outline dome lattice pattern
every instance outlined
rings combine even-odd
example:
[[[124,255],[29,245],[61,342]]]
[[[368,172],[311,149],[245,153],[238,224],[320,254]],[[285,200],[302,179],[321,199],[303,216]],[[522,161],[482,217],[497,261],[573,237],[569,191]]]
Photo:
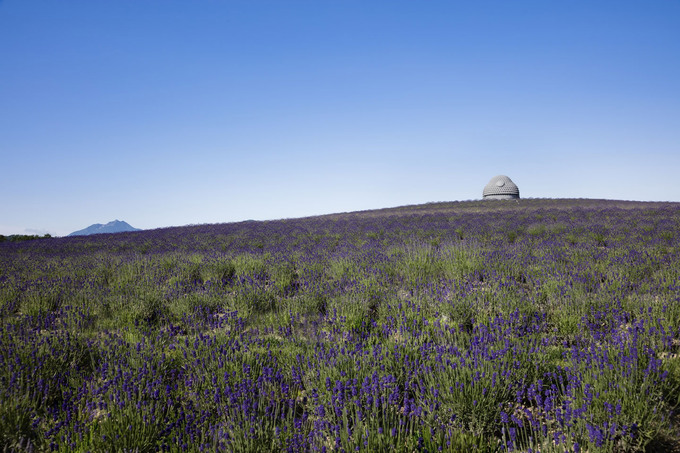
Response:
[[[518,188],[509,177],[502,175],[498,175],[491,179],[488,184],[484,187],[483,194],[483,198],[498,199],[518,198],[520,197]]]

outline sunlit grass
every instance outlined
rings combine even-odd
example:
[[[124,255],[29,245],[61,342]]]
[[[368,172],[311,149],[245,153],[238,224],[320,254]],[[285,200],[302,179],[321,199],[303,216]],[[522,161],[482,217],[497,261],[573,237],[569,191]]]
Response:
[[[680,207],[632,204],[624,211],[615,202],[522,200],[522,204],[484,203],[427,205],[383,212],[283,221],[192,227],[98,237],[53,239],[0,245],[0,444],[5,451],[478,451],[635,451],[667,449],[677,444],[674,412],[680,400]]]

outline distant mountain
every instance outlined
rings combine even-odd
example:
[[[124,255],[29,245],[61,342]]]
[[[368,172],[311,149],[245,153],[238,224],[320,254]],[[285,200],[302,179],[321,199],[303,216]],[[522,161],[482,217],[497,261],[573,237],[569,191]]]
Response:
[[[79,236],[96,234],[109,233],[127,232],[134,231],[140,231],[140,229],[134,227],[123,221],[116,220],[103,224],[94,224],[84,229],[73,232],[67,236]]]

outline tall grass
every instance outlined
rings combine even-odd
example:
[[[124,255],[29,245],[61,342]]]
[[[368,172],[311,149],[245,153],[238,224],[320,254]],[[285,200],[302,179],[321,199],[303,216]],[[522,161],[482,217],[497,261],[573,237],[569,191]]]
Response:
[[[0,244],[0,447],[7,451],[487,451],[664,451],[678,446],[675,412],[680,401],[680,207],[581,201],[522,200],[522,204],[490,203],[427,205],[392,211],[306,219],[192,227],[145,232]]]

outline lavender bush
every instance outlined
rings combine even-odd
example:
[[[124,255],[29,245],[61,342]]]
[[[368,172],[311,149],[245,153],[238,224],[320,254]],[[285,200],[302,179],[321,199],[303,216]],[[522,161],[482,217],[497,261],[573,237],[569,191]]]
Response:
[[[191,226],[140,232],[0,243],[0,444],[5,451],[288,451],[292,452],[415,451],[510,451],[575,452],[669,450],[679,446],[676,410],[680,395],[680,204],[587,200],[522,200],[515,202],[474,202],[444,203],[291,220]]]

